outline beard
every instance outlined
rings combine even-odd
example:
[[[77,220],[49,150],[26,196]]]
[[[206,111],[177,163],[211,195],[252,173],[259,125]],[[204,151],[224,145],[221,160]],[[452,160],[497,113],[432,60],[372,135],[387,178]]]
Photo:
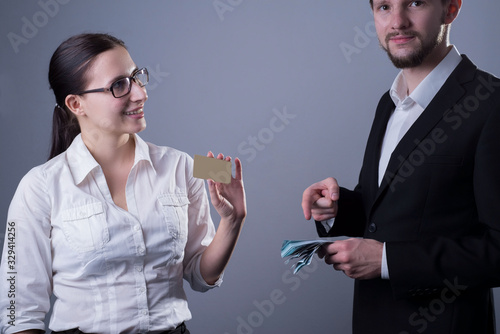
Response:
[[[381,46],[386,52],[389,58],[395,67],[400,69],[407,68],[411,68],[415,67],[420,66],[429,54],[442,42],[445,35],[443,30],[439,30],[431,39],[425,41],[419,33],[414,31],[410,31],[404,34],[403,36],[414,37],[421,42],[419,46],[411,53],[407,55],[403,56],[397,56],[392,53],[388,46],[389,44],[389,39],[397,35],[397,33],[389,34],[386,38],[385,42],[387,47]]]
[[[441,20],[441,27],[428,39],[425,41],[421,34],[415,31],[408,31],[403,34],[403,36],[414,37],[420,42],[420,46],[410,54],[400,57],[393,54],[389,48],[389,40],[393,37],[399,35],[399,33],[388,34],[385,39],[385,43],[386,47],[380,43],[381,47],[385,50],[389,58],[395,67],[400,69],[407,68],[413,68],[421,65],[428,55],[440,44],[441,44],[446,37],[449,28],[448,24],[443,27],[445,19],[445,12],[442,13]]]

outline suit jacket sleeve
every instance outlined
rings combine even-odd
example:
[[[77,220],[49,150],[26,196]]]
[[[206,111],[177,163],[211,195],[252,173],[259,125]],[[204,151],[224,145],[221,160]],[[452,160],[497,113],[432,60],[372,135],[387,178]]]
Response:
[[[339,211],[333,227],[327,232],[320,221],[316,221],[316,226],[319,237],[334,237],[339,236],[362,237],[364,233],[366,218],[363,205],[361,187],[357,186],[353,191],[342,187],[340,189],[338,205],[339,205]]]

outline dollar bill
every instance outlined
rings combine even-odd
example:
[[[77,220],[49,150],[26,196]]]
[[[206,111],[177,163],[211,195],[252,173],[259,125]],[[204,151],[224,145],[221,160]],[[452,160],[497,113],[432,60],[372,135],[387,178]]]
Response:
[[[299,270],[305,266],[310,264],[314,255],[321,246],[325,244],[334,242],[334,238],[321,238],[323,239],[309,240],[284,240],[282,245],[281,252],[281,258],[289,258],[284,262],[287,264],[291,261],[289,260],[300,259],[297,263],[292,266],[292,269],[294,266],[294,274],[296,274]]]

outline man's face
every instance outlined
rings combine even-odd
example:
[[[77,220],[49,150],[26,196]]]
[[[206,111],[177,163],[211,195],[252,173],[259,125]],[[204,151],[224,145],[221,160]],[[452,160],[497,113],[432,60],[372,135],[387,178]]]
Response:
[[[406,0],[373,0],[373,9],[375,24],[380,45],[387,53],[396,68],[409,68],[416,67],[422,64],[424,60],[436,54],[436,48],[446,48],[447,26],[444,24],[446,9],[441,0],[410,1]]]

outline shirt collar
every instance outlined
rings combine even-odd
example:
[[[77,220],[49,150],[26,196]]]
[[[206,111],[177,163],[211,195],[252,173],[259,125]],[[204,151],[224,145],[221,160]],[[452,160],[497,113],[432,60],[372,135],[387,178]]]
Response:
[[[463,59],[454,45],[445,57],[424,79],[409,96],[407,94],[407,86],[404,77],[403,70],[398,74],[390,90],[390,95],[396,105],[399,104],[409,97],[413,101],[414,101],[424,109],[426,108],[437,93],[441,88],[449,76]]]
[[[152,162],[150,155],[149,146],[139,135],[135,134],[134,133],[134,138],[136,143],[134,164],[133,168],[141,161],[145,161],[149,163],[154,172],[156,173],[156,171]]]
[[[67,149],[66,154],[67,162],[72,173],[75,184],[80,184],[87,176],[91,172],[96,168],[100,167],[98,163],[94,158],[84,143],[80,133],[75,138],[69,148]],[[135,146],[135,155],[133,168],[141,161],[147,161],[156,174],[149,152],[149,145],[136,134],[134,134]]]

